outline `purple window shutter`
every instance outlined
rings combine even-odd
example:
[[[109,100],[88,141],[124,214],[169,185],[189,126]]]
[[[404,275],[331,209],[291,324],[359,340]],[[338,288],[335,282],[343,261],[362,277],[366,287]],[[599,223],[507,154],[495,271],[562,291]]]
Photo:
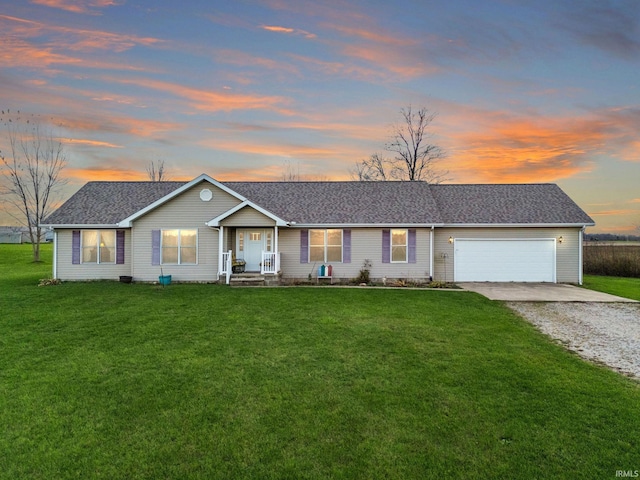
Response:
[[[408,229],[408,263],[417,263],[416,256],[416,229]]]
[[[152,230],[152,265],[160,265],[160,254],[161,234],[160,230]]]
[[[390,229],[382,229],[382,263],[390,263]]]
[[[116,230],[116,264],[125,264],[125,230]]]
[[[343,232],[343,263],[351,263],[351,230],[345,229]]]
[[[74,230],[72,233],[72,264],[76,265],[80,263],[81,239],[81,234],[79,230]]]
[[[309,237],[309,233],[307,229],[300,230],[300,263],[308,263],[308,255]]]

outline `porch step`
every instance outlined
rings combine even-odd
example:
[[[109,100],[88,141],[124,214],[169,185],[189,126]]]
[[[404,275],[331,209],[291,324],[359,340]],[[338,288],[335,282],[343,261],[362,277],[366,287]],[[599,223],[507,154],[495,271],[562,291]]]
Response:
[[[265,276],[260,274],[254,273],[242,273],[240,274],[232,274],[230,278],[230,286],[265,286]]]

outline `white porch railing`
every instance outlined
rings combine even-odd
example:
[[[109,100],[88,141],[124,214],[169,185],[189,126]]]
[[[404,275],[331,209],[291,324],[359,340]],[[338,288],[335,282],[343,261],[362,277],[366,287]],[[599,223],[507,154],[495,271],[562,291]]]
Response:
[[[280,252],[267,252],[263,251],[262,254],[261,270],[261,274],[277,274],[280,269]]]
[[[222,252],[222,259],[220,269],[220,275],[226,275],[226,284],[230,284],[230,278],[232,270],[232,251],[230,250],[227,252]]]

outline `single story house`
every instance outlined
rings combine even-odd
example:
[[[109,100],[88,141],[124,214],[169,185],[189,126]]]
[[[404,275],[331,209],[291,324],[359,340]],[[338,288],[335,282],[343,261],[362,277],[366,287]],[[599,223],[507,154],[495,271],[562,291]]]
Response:
[[[117,279],[121,276],[132,276],[135,281],[156,281],[161,271],[175,281],[196,282],[228,281],[234,260],[244,259],[244,270],[291,280],[317,278],[320,265],[331,266],[333,281],[356,278],[366,259],[371,263],[370,278],[444,281],[539,282],[582,283],[582,240],[585,227],[595,225],[592,219],[555,184],[450,184],[432,185],[422,182],[220,182],[204,174],[188,182],[89,182],[42,223],[54,230],[53,277],[63,280]]]

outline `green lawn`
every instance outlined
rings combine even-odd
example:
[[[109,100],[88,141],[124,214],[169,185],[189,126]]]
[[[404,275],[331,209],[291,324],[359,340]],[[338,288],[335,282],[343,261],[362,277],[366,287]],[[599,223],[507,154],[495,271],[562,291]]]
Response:
[[[211,285],[172,285],[168,287],[110,282],[74,283],[37,288],[38,279],[50,276],[50,261],[43,265],[29,264],[29,248],[0,245],[0,479],[124,478],[391,478],[614,478],[617,470],[640,469],[640,384],[603,368],[585,362],[551,342],[501,304],[469,292],[325,288],[234,288]]]
[[[589,275],[585,275],[583,281],[583,286],[590,289],[640,301],[640,278],[626,278],[606,276]]]

